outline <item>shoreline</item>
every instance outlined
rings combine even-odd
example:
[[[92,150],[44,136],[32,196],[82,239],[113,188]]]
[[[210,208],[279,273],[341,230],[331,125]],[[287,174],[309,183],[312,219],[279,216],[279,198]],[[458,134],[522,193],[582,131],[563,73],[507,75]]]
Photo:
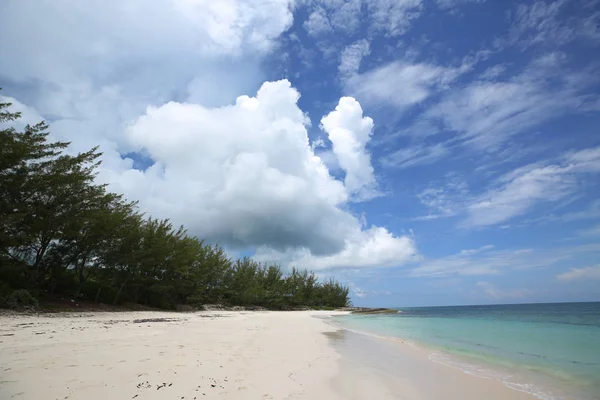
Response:
[[[479,400],[483,398],[487,400],[538,400],[533,394],[516,388],[506,386],[502,381],[471,374],[450,365],[432,361],[423,347],[399,338],[390,338],[339,327],[336,335],[330,335],[330,340],[344,361],[337,379],[338,383],[338,390],[345,389],[348,393],[363,390],[365,396],[368,395],[368,389],[348,382],[357,382],[365,377],[369,380],[378,382],[379,386],[386,388],[387,396],[381,398],[395,398],[413,400],[425,400],[443,398],[469,400]]]
[[[378,343],[373,351],[379,351],[386,349],[381,354],[385,357],[395,353],[396,356],[406,357],[408,352],[417,357],[459,372],[470,377],[497,382],[509,390],[527,395],[529,399],[546,400],[563,400],[573,398],[588,399],[590,395],[571,387],[567,388],[557,382],[555,377],[547,376],[537,372],[518,366],[514,369],[458,354],[452,353],[446,350],[426,343],[400,337],[387,335],[348,327],[335,320],[332,325],[359,338],[365,338],[373,343]],[[505,397],[509,400],[514,397]],[[357,340],[362,343],[365,340]]]
[[[101,400],[113,398],[144,400],[171,398],[190,400],[209,399],[389,399],[428,400],[432,398],[460,398],[466,400],[530,400],[534,398],[492,381],[468,375],[450,367],[431,362],[420,352],[407,346],[387,347],[349,332],[343,333],[331,323],[332,316],[349,314],[335,311],[260,312],[239,312],[229,311],[184,313],[144,312],[112,312],[0,316],[0,362],[3,366],[0,382],[0,398],[25,400],[45,398]],[[456,396],[439,396],[449,392]]]

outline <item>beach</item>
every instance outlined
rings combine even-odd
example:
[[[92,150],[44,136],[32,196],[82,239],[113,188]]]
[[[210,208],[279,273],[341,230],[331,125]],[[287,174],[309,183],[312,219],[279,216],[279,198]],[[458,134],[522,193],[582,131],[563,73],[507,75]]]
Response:
[[[453,368],[430,361],[425,354],[402,342],[382,344],[339,329],[328,321],[341,312],[319,311],[293,312],[208,312],[186,313],[154,312],[106,312],[0,316],[0,399],[64,399],[102,400],[107,399],[406,399],[422,400],[438,398],[473,400],[517,400],[534,399],[530,395],[505,387],[501,382],[469,375]]]

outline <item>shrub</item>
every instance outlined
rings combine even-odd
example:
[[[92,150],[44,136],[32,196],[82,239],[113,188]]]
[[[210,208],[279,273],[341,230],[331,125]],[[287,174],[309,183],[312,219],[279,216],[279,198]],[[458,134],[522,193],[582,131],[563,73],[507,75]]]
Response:
[[[0,308],[4,308],[8,306],[7,304],[8,298],[11,292],[10,286],[6,283],[2,282],[0,282]]]
[[[12,292],[9,296],[7,302],[7,306],[10,308],[29,308],[38,306],[38,302],[36,298],[32,296],[30,292],[24,289],[20,289]]]

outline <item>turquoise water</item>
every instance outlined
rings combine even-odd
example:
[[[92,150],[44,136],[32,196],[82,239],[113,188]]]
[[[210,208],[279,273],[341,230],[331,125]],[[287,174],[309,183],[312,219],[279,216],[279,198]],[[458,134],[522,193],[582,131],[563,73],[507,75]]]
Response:
[[[432,360],[452,365],[474,374],[502,380],[513,388],[530,392],[543,399],[600,399],[600,303],[563,303],[559,304],[539,304],[406,308],[400,308],[398,314],[365,316],[357,315],[344,316],[340,320],[343,326],[352,330],[405,339],[427,348]]]

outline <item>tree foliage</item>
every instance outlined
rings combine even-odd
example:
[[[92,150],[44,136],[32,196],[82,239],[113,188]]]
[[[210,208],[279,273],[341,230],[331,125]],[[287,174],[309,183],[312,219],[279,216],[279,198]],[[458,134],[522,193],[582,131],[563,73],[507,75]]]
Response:
[[[28,126],[21,132],[11,126],[21,115],[9,111],[10,103],[1,103],[0,108],[0,285],[3,289],[0,304],[35,303],[23,291],[28,291],[37,297],[46,294],[62,294],[107,303],[133,302],[161,308],[172,308],[179,304],[199,305],[209,303],[261,306],[274,309],[283,309],[302,306],[319,307],[341,307],[349,304],[348,288],[333,280],[322,282],[312,273],[295,269],[286,275],[279,266],[261,264],[249,258],[231,260],[220,246],[211,245],[189,235],[183,227],[175,227],[167,220],[159,220],[143,216],[137,209],[136,203],[128,202],[121,196],[107,191],[106,186],[95,183],[95,173],[100,155],[97,148],[75,155],[67,154],[68,143],[49,141],[46,123]]]

